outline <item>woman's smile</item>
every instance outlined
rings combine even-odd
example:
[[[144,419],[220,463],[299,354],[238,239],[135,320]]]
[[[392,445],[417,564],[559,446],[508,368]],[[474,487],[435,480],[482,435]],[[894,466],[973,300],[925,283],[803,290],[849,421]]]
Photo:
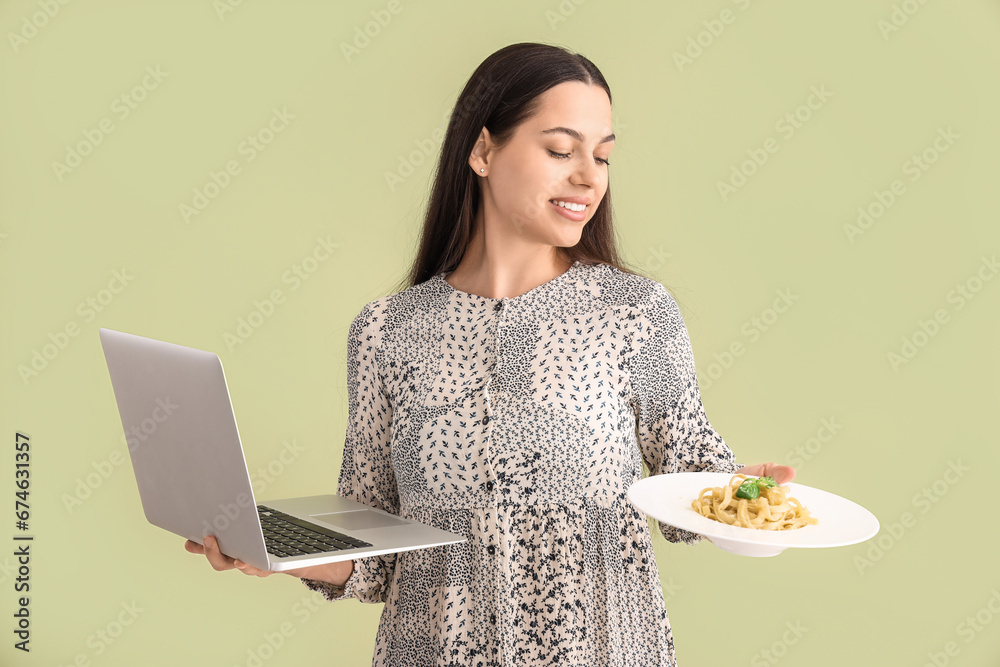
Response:
[[[559,198],[548,200],[549,205],[555,208],[558,213],[571,220],[581,222],[587,218],[590,206],[589,202],[574,200],[580,200],[583,198],[576,197],[563,199]]]

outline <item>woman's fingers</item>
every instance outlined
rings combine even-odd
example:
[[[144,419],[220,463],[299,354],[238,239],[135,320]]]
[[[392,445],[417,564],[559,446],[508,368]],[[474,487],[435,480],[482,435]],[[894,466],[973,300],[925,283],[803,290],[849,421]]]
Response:
[[[222,553],[214,536],[209,535],[204,537],[204,545],[190,540],[185,541],[185,548],[189,553],[204,554],[213,568],[218,571],[233,569],[238,569],[245,574],[252,576],[265,577],[274,572],[262,570],[242,561],[227,556]]]
[[[750,476],[764,476],[764,464],[759,464],[755,465],[745,466],[736,471],[736,473],[742,474]]]
[[[229,557],[222,554],[214,537],[215,536],[205,536],[204,541],[205,553],[210,563],[215,570],[220,571],[234,568],[235,559]]]
[[[253,576],[264,577],[271,575],[274,572],[265,570],[261,570],[240,560],[235,560],[234,566],[245,574]]]
[[[778,484],[786,484],[794,479],[796,472],[794,468],[790,466],[774,464],[770,464],[767,475],[768,474],[773,477]]]
[[[780,465],[773,462],[766,463],[749,466],[745,466],[736,472],[752,476],[772,476],[778,484],[784,484],[793,480],[795,476],[796,472],[792,466]]]

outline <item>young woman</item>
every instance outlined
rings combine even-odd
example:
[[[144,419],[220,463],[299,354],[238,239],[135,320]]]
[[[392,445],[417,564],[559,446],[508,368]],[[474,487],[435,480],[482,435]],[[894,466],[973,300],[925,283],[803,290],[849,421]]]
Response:
[[[608,167],[614,144],[610,88],[598,68],[585,57],[554,46],[522,42],[496,51],[478,67],[461,93],[447,128],[418,254],[404,290],[368,303],[352,322],[348,340],[349,419],[337,494],[467,537],[467,542],[288,571],[328,599],[384,603],[372,665],[417,667],[444,665],[675,665],[674,647],[646,517],[631,506],[624,493],[641,478],[644,461],[653,475],[685,471],[719,471],[774,476],[780,484],[793,479],[794,469],[771,463],[742,467],[706,417],[700,398],[690,340],[677,305],[662,283],[623,268],[614,241]],[[188,540],[187,551],[205,554],[215,570],[238,568],[248,575],[270,575],[220,553],[214,538],[205,537],[205,547]],[[699,536],[660,523],[667,541],[693,543]]]

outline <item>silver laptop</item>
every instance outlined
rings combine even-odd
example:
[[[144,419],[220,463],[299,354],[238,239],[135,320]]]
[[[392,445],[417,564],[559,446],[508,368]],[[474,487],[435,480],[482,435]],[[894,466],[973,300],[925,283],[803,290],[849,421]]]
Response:
[[[214,353],[100,327],[99,332],[146,518],[154,525],[201,544],[205,535],[216,535],[221,552],[264,570],[279,571],[369,556],[463,542],[466,537],[403,518],[338,495],[324,495],[256,501],[220,358]]]

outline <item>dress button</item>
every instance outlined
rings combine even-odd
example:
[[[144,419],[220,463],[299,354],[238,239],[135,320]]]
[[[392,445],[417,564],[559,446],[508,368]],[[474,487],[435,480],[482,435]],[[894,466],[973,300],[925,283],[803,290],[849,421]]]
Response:
[[[492,490],[494,487],[494,482],[492,481],[488,481],[486,485],[486,486],[488,490]]]
[[[487,548],[488,553],[492,554],[491,555],[495,553],[495,546],[493,545],[489,545]]]
[[[485,415],[483,418],[482,422],[483,424],[484,425],[488,424],[490,419],[489,415]]]
[[[495,311],[499,311],[501,310],[503,306],[503,301],[499,301],[495,304],[494,309]]]

